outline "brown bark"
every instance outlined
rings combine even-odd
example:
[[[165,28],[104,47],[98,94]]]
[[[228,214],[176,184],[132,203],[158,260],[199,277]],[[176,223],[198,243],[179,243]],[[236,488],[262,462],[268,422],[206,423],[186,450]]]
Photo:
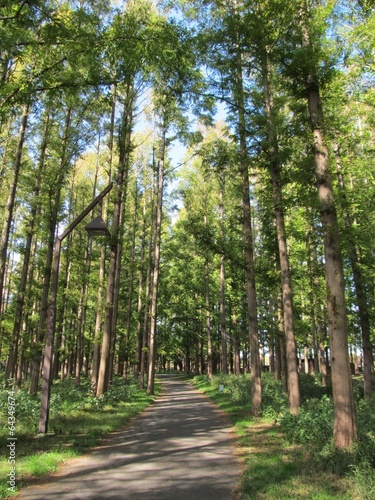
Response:
[[[209,378],[212,378],[214,370],[213,365],[213,356],[212,337],[211,324],[210,301],[210,284],[209,277],[210,279],[209,258],[208,251],[206,248],[205,253],[205,324],[207,343],[207,374]],[[204,187],[204,205],[203,224],[206,231],[208,222],[207,221],[207,187],[205,182]]]
[[[147,367],[148,359],[149,338],[150,324],[150,296],[153,262],[153,252],[156,220],[155,205],[155,185],[157,185],[155,171],[155,160],[153,157],[154,181],[152,184],[150,206],[150,231],[148,245],[148,253],[147,264],[146,281],[144,305],[143,330],[142,335],[141,363],[140,378],[140,387],[145,388],[145,375],[147,374],[148,366]]]
[[[371,333],[369,309],[367,296],[362,273],[361,262],[361,253],[360,249],[353,239],[349,238],[347,242],[357,300],[359,322],[361,327],[364,369],[364,395],[365,399],[369,399],[373,391],[373,377],[374,373],[373,366],[374,362],[373,351],[373,346],[371,340]],[[338,171],[339,184],[342,196],[344,208],[344,220],[346,228],[350,231],[353,225],[348,209],[348,204],[345,189],[345,182],[341,167],[341,164],[337,145],[334,145],[334,154],[335,152]]]
[[[157,173],[157,194],[156,215],[155,234],[153,268],[153,275],[151,292],[150,315],[149,357],[147,391],[148,395],[154,394],[154,387],[156,352],[156,336],[157,314],[157,307],[160,265],[161,235],[163,204],[164,173],[165,167],[166,143],[166,127],[164,123],[161,132],[161,143],[160,158],[158,162]]]
[[[242,70],[242,56],[240,43],[238,41],[237,48],[237,78],[236,83],[235,96],[238,113],[238,124],[240,148],[241,159],[242,199],[244,246],[246,280],[247,310],[250,344],[251,368],[252,401],[251,412],[254,416],[260,415],[262,411],[262,397],[261,374],[259,353],[257,304],[255,284],[254,257],[249,186],[249,174],[248,170],[249,160],[246,141],[246,124],[244,111],[245,105]]]
[[[133,297],[134,279],[134,271],[136,243],[137,223],[138,201],[138,187],[136,181],[135,189],[134,204],[133,225],[131,245],[131,252],[129,268],[130,268],[129,273],[128,298],[126,316],[126,333],[124,351],[124,376],[127,377],[129,369],[130,345],[130,341],[132,310]]]
[[[207,374],[210,379],[213,375],[213,363],[212,340],[211,324],[210,305],[210,294],[209,271],[209,260],[207,254],[205,257],[205,320],[207,343]]]
[[[144,276],[145,268],[144,270],[145,251],[146,229],[146,196],[144,196],[143,201],[143,218],[142,229],[141,246],[140,264],[138,283],[138,292],[137,315],[137,328],[136,347],[135,358],[134,375],[137,379],[139,376],[141,367],[142,351],[143,338],[142,329],[142,311],[144,304],[144,296],[143,292],[144,284]]]
[[[150,230],[150,239],[148,243],[148,264],[146,276],[145,298],[144,305],[143,330],[142,333],[141,359],[140,374],[140,387],[143,389],[145,386],[145,376],[147,372],[148,352],[149,345],[150,315],[150,298],[151,280],[152,272],[151,270],[153,261],[152,257],[153,239],[153,227]],[[152,205],[153,205],[154,196],[152,193]],[[152,206],[151,212],[153,214],[154,211]]]
[[[18,181],[22,163],[23,148],[28,121],[29,111],[29,105],[26,105],[23,110],[19,131],[17,147],[15,157],[13,178],[10,187],[5,209],[4,220],[1,234],[0,251],[0,316],[3,311],[3,292],[5,279],[7,255],[10,235],[16,198],[16,194],[18,187]],[[9,377],[14,375],[14,370],[17,352],[17,345],[18,339],[13,337],[6,373],[6,381]]]
[[[314,141],[313,149],[321,219],[324,237],[325,265],[325,273],[328,296],[327,298],[332,380],[334,408],[334,438],[337,448],[346,448],[351,446],[357,435],[357,428],[348,351],[348,332],[345,297],[343,264],[340,243],[340,238],[331,177],[329,172],[328,151],[325,145],[322,126],[323,118],[319,88],[314,79],[310,74],[307,90],[308,94],[308,104]]]
[[[120,152],[114,208],[112,227],[112,233],[108,272],[108,276],[102,341],[98,380],[96,393],[97,397],[102,397],[108,388],[109,376],[111,370],[110,359],[113,332],[116,325],[114,323],[114,314],[116,314],[114,307],[116,281],[118,280],[119,265],[118,261],[119,255],[119,240],[121,229],[122,211],[124,206],[123,200],[129,162],[131,131],[133,120],[134,93],[132,85],[128,85],[127,90],[126,101],[124,107],[122,119],[122,125],[119,140]]]
[[[103,312],[103,298],[104,282],[106,262],[106,248],[104,244],[101,247],[99,267],[99,283],[97,297],[97,308],[95,321],[94,334],[93,350],[90,376],[91,384],[91,393],[96,395],[97,384],[99,373],[100,356],[101,336],[101,328]],[[108,178],[111,179],[113,158],[114,135],[114,131],[116,104],[116,86],[112,90],[112,103],[110,125],[108,146],[109,150],[108,167]],[[101,214],[105,222],[107,220],[108,204],[108,199],[107,197],[103,201],[102,210]],[[98,150],[97,157],[99,160],[99,142],[98,145]]]
[[[40,311],[40,315],[35,340],[37,345],[35,354],[31,363],[31,369],[30,394],[37,394],[40,373],[40,369],[42,357],[42,350],[40,346],[44,341],[47,316],[48,297],[49,293],[52,273],[52,268],[56,227],[60,205],[61,191],[62,182],[66,171],[67,149],[70,131],[72,110],[68,107],[65,118],[64,134],[59,170],[55,185],[50,187],[49,194],[49,201],[52,208],[49,219],[47,251]]]
[[[221,346],[222,372],[225,374],[227,373],[227,366],[228,362],[227,357],[227,348],[226,315],[225,292],[225,255],[223,250],[221,255],[220,264],[220,324]],[[221,232],[222,244],[224,245],[225,236],[224,219],[225,221],[224,196],[224,175],[222,175],[220,179],[220,216]]]
[[[83,364],[84,350],[84,337],[86,313],[86,305],[88,289],[87,277],[90,272],[90,267],[88,257],[90,251],[89,247],[91,242],[86,246],[83,261],[83,280],[81,288],[77,314],[77,327],[76,354],[75,379],[75,385],[79,386],[81,382],[81,372]]]
[[[288,377],[287,376],[290,408],[291,414],[297,414],[301,403],[298,374],[296,344],[294,330],[293,296],[285,227],[282,196],[282,191],[277,138],[273,96],[270,77],[271,73],[271,65],[266,48],[265,59],[263,65],[263,81],[268,134],[269,169],[273,192],[273,198],[276,227],[282,283],[283,308],[286,345],[286,354]]]

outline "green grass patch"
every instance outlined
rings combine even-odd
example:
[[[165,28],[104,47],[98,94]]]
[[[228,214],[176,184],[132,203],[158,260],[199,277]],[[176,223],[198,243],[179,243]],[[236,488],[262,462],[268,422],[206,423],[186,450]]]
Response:
[[[17,389],[15,394],[16,410],[16,483],[18,488],[30,483],[35,479],[53,472],[66,460],[84,453],[93,446],[97,445],[104,434],[117,430],[122,427],[134,416],[143,410],[154,400],[154,396],[147,396],[145,390],[139,389],[135,380],[124,381],[121,377],[114,380],[105,396],[100,399],[90,396],[90,381],[84,379],[80,387],[76,387],[74,381],[70,379],[54,384],[52,388],[49,433],[41,436],[37,434],[40,404],[40,396],[32,397],[24,390]],[[0,477],[6,478],[11,468],[8,462],[9,452],[7,446],[9,434],[8,428],[6,424],[0,426]],[[0,393],[0,410],[1,422],[7,422],[7,391],[3,389]],[[9,492],[6,481],[2,481],[0,488],[0,499],[8,498]],[[156,394],[160,393],[160,384],[156,384]]]
[[[289,416],[287,400],[280,383],[272,380],[272,374],[264,374],[263,379],[263,389],[264,417],[256,418],[250,416],[251,385],[249,376],[218,375],[209,380],[204,376],[195,377],[192,382],[229,415],[238,436],[238,453],[245,466],[240,490],[241,498],[245,500],[284,500],[291,499],[328,500],[333,499],[354,500],[375,498],[375,496],[368,496],[374,476],[374,469],[368,465],[365,470],[358,461],[357,469],[350,465],[356,462],[353,453],[346,457],[332,452],[331,436],[332,432],[332,405],[329,394],[329,388],[322,388],[310,377],[302,381],[304,403],[302,408],[300,420]],[[281,423],[284,419],[287,424],[285,433]],[[313,394],[313,402],[307,398],[309,394]],[[367,477],[367,490],[364,482]],[[353,470],[358,472],[357,479]],[[341,460],[341,464],[337,465],[337,460]]]

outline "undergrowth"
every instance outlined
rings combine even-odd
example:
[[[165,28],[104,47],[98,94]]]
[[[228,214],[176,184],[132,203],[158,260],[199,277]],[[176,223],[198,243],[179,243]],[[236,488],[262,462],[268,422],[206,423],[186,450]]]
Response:
[[[360,382],[355,381],[355,393],[358,429],[358,440],[350,451],[340,451],[333,444],[333,407],[331,386],[322,387],[319,378],[310,375],[300,374],[300,386],[302,403],[298,416],[291,415],[288,409],[288,399],[280,381],[275,381],[272,374],[267,373],[262,375],[263,416],[261,422],[267,420],[280,427],[285,448],[298,446],[299,462],[307,464],[315,473],[329,474],[349,480],[353,488],[354,498],[365,500],[375,499],[375,396],[367,402],[363,400]],[[241,432],[246,435],[246,428],[256,425],[257,420],[250,416],[251,388],[250,374],[240,376],[217,374],[210,380],[205,376],[195,377],[194,383],[206,391],[223,409],[232,413],[234,423],[242,419]],[[242,417],[237,416],[242,406]]]
[[[100,399],[90,395],[90,379],[83,379],[80,386],[76,386],[73,378],[55,382],[52,386],[50,408],[49,434],[37,436],[40,407],[40,395],[32,396],[28,394],[27,389],[15,389],[16,427],[15,434],[17,438],[15,463],[16,467],[16,487],[21,487],[36,478],[51,473],[63,462],[86,451],[97,444],[103,434],[116,430],[127,423],[131,417],[137,414],[153,400],[153,396],[147,396],[146,391],[139,388],[136,380],[114,379],[105,395]],[[0,392],[0,441],[1,445],[0,460],[0,477],[6,478],[10,468],[9,460],[9,451],[7,447],[9,432],[7,423],[8,399],[8,390],[4,388]],[[4,480],[0,486],[0,498],[7,498],[9,494],[8,486]],[[156,383],[156,393],[160,392],[160,385]]]

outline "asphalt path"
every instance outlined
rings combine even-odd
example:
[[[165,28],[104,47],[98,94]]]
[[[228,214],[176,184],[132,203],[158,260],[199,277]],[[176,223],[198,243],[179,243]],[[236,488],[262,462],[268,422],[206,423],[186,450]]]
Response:
[[[109,435],[87,455],[71,460],[52,476],[36,485],[23,488],[17,498],[24,500],[139,499],[150,500],[228,500],[239,498],[236,492],[241,473],[241,465],[236,455],[235,439],[233,431],[222,412],[206,397],[186,382],[175,376],[161,376],[163,392],[142,414],[136,417],[124,428]]]

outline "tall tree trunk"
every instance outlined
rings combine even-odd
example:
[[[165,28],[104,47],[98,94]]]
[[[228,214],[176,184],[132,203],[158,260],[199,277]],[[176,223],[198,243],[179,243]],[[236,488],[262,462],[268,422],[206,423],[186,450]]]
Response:
[[[135,242],[136,242],[137,224],[138,200],[138,188],[137,181],[135,185],[134,208],[133,225],[131,245],[131,252],[129,268],[130,268],[129,275],[128,297],[126,317],[126,323],[125,352],[125,357],[124,376],[126,377],[128,373],[129,369],[130,347],[130,332],[131,328],[132,308],[133,299],[134,277],[135,251],[136,247]]]
[[[72,264],[71,257],[71,244],[74,238],[74,230],[67,237],[67,247],[65,251],[65,265],[63,282],[61,287],[63,291],[61,299],[62,299],[56,318],[56,329],[53,360],[52,379],[54,379],[58,377],[62,347],[67,355],[67,329],[66,329],[68,305],[68,297]],[[72,222],[74,218],[74,205],[77,204],[77,195],[74,195],[75,191],[75,172],[74,170],[69,197],[68,216],[69,222]],[[61,381],[65,378],[63,370],[61,372]]]
[[[81,382],[81,372],[83,363],[84,349],[84,341],[86,301],[87,301],[88,286],[87,277],[90,273],[90,266],[89,262],[90,246],[91,242],[87,242],[85,248],[83,262],[83,279],[81,287],[80,296],[77,313],[77,328],[76,351],[75,383],[76,386],[80,386]]]
[[[158,162],[157,173],[157,197],[156,216],[155,235],[154,250],[153,275],[151,295],[150,314],[151,319],[150,328],[149,359],[147,389],[147,394],[154,394],[155,363],[156,351],[156,336],[157,314],[158,287],[159,283],[160,260],[161,238],[162,215],[163,205],[164,172],[165,166],[166,144],[166,127],[164,122],[162,128],[160,158]]]
[[[113,377],[113,373],[115,356],[115,352],[117,337],[117,326],[120,290],[120,283],[122,260],[124,227],[125,207],[126,206],[125,201],[127,189],[129,165],[128,165],[125,172],[123,198],[120,210],[120,222],[117,250],[115,277],[113,298],[112,309],[113,313],[112,318],[110,340],[111,338],[109,357],[108,367],[105,384],[106,391]]]
[[[370,399],[373,389],[373,366],[374,362],[373,353],[373,346],[371,340],[371,336],[370,319],[368,303],[361,267],[361,254],[360,249],[352,238],[348,238],[347,242],[352,270],[357,301],[359,322],[361,327],[364,368],[364,395],[365,399]],[[344,220],[346,228],[350,231],[353,225],[348,209],[347,199],[345,189],[345,182],[341,167],[341,164],[337,145],[334,145],[334,154],[335,152],[338,171],[339,185],[341,190],[345,213]]]
[[[283,308],[282,291],[278,295],[277,302],[277,306],[278,336],[278,346],[280,354],[281,376],[282,374],[283,387],[285,392],[288,392],[288,375],[286,354],[285,339],[285,334],[284,319]]]
[[[207,248],[205,251],[205,321],[206,327],[207,349],[207,374],[209,378],[212,378],[214,370],[213,365],[213,350],[212,341],[210,301],[210,283],[209,279],[210,275],[209,264],[209,256]],[[203,223],[206,231],[207,225],[207,187],[205,182],[204,189],[204,218]]]
[[[146,281],[144,305],[144,312],[143,325],[142,340],[141,359],[140,382],[140,386],[143,390],[145,386],[145,376],[147,372],[147,368],[149,348],[150,315],[150,295],[152,274],[153,262],[153,253],[156,221],[155,206],[155,192],[156,184],[155,159],[153,158],[154,181],[153,181],[151,190],[150,211],[150,229],[148,245],[147,270],[146,275]]]
[[[209,271],[209,258],[206,252],[205,261],[205,318],[206,326],[207,348],[207,374],[210,379],[213,375],[213,359],[212,338],[211,325],[210,302],[210,294]]]
[[[225,287],[225,258],[224,247],[220,257],[220,324],[221,346],[222,370],[223,374],[227,374],[227,367],[228,363],[227,356],[227,343],[226,320]],[[224,175],[221,175],[220,184],[220,208],[219,206],[220,213],[221,235],[223,248],[225,243],[225,228],[224,223],[225,219],[224,196]]]
[[[53,364],[53,378],[58,378],[59,366],[61,364],[61,370],[60,377],[62,381],[67,376],[63,367],[66,363],[67,351],[67,326],[68,293],[70,285],[71,270],[72,264],[70,257],[70,249],[73,233],[71,233],[68,237],[65,263],[64,278],[63,277],[62,290],[63,290],[61,307],[57,319],[57,323],[56,342],[54,359]]]
[[[98,377],[99,375],[100,353],[101,337],[101,329],[103,310],[103,294],[106,260],[106,245],[101,246],[99,269],[99,282],[97,298],[97,306],[94,331],[93,353],[90,377],[91,383],[91,393],[96,395]],[[112,92],[112,104],[110,126],[109,141],[108,145],[109,149],[108,170],[108,178],[111,179],[112,171],[114,136],[115,113],[116,109],[116,87],[113,87]],[[102,214],[103,220],[107,221],[108,199],[107,197],[103,200],[102,209]],[[99,149],[100,145],[98,142],[97,160],[99,161]]]
[[[44,161],[47,141],[46,143],[49,125],[49,115],[47,114],[46,119],[44,135],[41,147],[41,154],[34,191],[33,203],[29,220],[25,247],[24,258],[21,275],[21,279],[17,296],[13,330],[12,341],[6,372],[6,380],[10,377],[14,376],[15,363],[17,355],[18,340],[20,335],[21,327],[23,318],[25,299],[25,295],[29,274],[29,268],[34,235],[36,224],[36,218],[39,206],[39,195],[41,184],[41,179],[42,169],[44,165]]]
[[[6,204],[4,219],[1,235],[0,248],[0,318],[3,311],[3,293],[6,269],[6,264],[10,233],[13,220],[13,215],[15,204],[16,194],[18,186],[18,181],[22,163],[23,148],[27,126],[29,113],[29,104],[24,106],[19,131],[17,147],[15,156],[14,171],[12,182],[9,188],[8,198]],[[7,378],[9,378],[14,371],[14,365],[16,358],[16,348],[17,340],[13,339],[12,343],[10,356],[11,360],[8,364],[7,373]]]
[[[337,448],[347,448],[351,446],[357,435],[357,428],[348,350],[348,333],[345,297],[343,263],[340,244],[340,238],[331,177],[329,171],[328,151],[324,143],[323,128],[323,114],[318,83],[314,75],[310,73],[307,84],[307,99],[314,141],[313,149],[321,219],[324,237],[325,269],[327,292],[328,318],[331,358],[332,379],[334,414],[334,438]]]
[[[147,365],[149,349],[149,341],[150,319],[150,294],[151,284],[153,256],[153,230],[151,226],[150,231],[150,236],[148,246],[148,264],[146,276],[145,299],[142,338],[141,359],[140,376],[140,380],[139,382],[142,389],[145,387],[145,376],[147,372]],[[152,209],[151,214],[155,211]],[[152,194],[152,201],[154,197]],[[152,227],[152,220],[151,225]]]
[[[67,151],[70,132],[72,111],[69,107],[66,113],[65,120],[64,137],[63,139],[59,172],[57,176],[56,183],[50,187],[49,194],[49,201],[51,208],[51,212],[49,215],[49,226],[46,262],[45,266],[43,286],[40,310],[40,315],[35,339],[36,343],[36,350],[31,363],[31,379],[29,392],[33,395],[37,393],[40,374],[40,370],[42,355],[41,345],[44,340],[47,316],[48,299],[52,272],[52,266],[53,260],[55,235],[60,204],[62,184],[66,172],[67,162]]]
[[[238,123],[241,159],[242,193],[243,227],[244,237],[245,268],[246,274],[247,310],[249,328],[251,367],[252,400],[251,413],[255,416],[259,416],[262,412],[262,396],[261,375],[259,351],[258,329],[257,306],[255,283],[254,256],[251,216],[250,196],[249,189],[249,174],[248,169],[249,161],[246,140],[246,124],[244,112],[245,107],[244,102],[244,95],[242,71],[242,58],[240,45],[237,48],[237,70],[236,101],[238,113]]]
[[[291,414],[297,414],[301,403],[299,384],[297,361],[296,344],[294,332],[294,323],[293,298],[289,260],[286,241],[286,235],[283,208],[282,193],[276,125],[276,120],[271,82],[271,65],[267,48],[265,48],[265,54],[263,64],[263,81],[268,134],[269,170],[271,178],[273,193],[273,198],[279,254],[282,282],[283,306],[285,335],[286,341],[286,353],[288,376],[288,391]]]
[[[146,228],[146,197],[144,194],[143,199],[143,213],[142,234],[140,248],[141,246],[140,265],[138,283],[138,292],[137,315],[137,327],[136,348],[135,357],[134,376],[138,379],[140,372],[141,368],[142,350],[143,345],[142,324],[142,312],[144,304],[144,293],[143,295],[145,264],[144,266],[145,254]]]
[[[108,274],[104,323],[103,330],[99,371],[96,395],[101,398],[106,391],[111,368],[110,363],[110,351],[112,343],[111,337],[116,325],[114,323],[114,310],[115,288],[119,270],[118,256],[119,244],[119,239],[121,231],[122,212],[124,205],[123,200],[126,187],[125,185],[129,163],[131,133],[133,121],[134,91],[132,85],[128,85],[126,91],[126,98],[123,113],[121,131],[119,139],[119,144],[120,152],[119,163],[112,228],[112,236]]]

